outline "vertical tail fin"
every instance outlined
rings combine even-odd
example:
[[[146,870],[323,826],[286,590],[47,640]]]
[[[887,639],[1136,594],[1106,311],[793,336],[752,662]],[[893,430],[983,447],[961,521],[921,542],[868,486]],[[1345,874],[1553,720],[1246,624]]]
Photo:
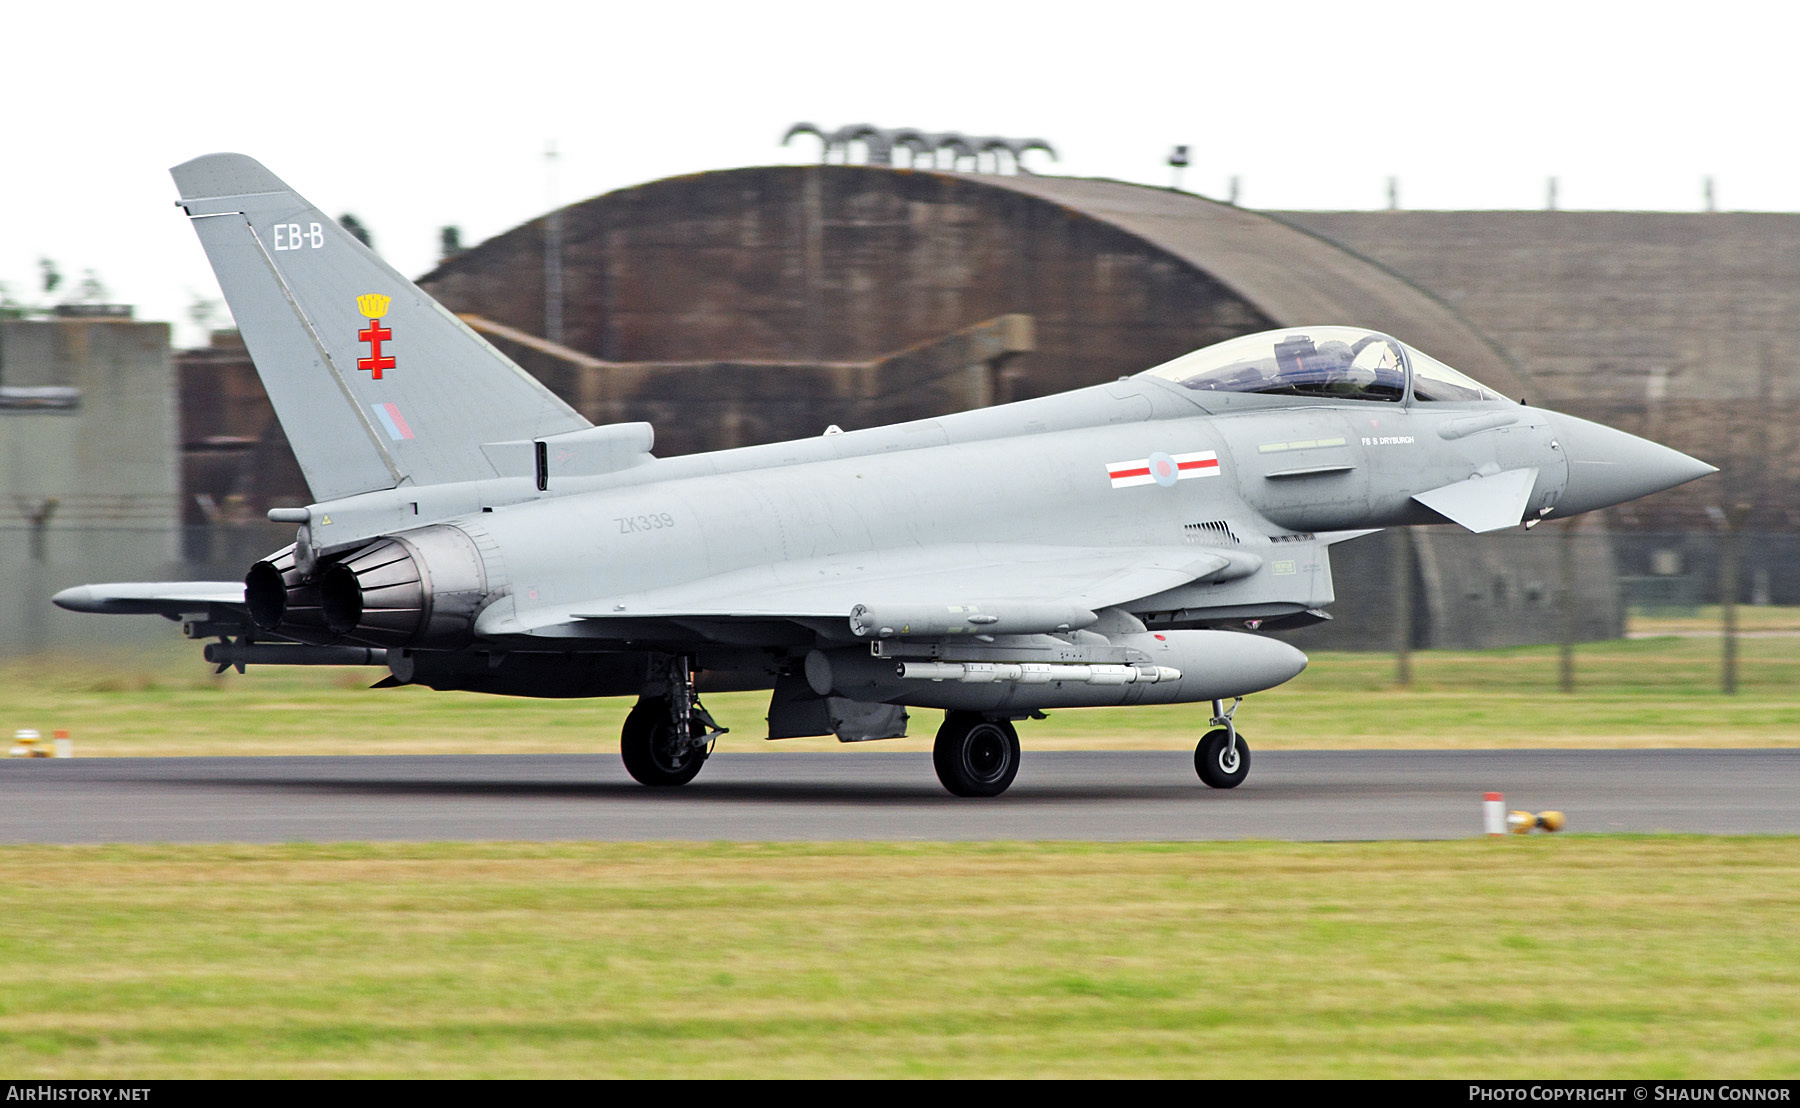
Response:
[[[315,498],[325,500],[405,484],[424,485],[494,477],[480,444],[538,438],[588,427],[590,423],[252,158],[222,152],[174,166],[171,172],[253,360]]]

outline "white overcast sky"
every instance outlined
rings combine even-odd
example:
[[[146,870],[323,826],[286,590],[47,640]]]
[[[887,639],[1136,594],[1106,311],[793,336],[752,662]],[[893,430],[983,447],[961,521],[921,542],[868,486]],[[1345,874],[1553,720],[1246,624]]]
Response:
[[[90,2],[10,5],[0,27],[0,281],[25,300],[36,295],[38,257],[53,257],[72,284],[90,269],[142,318],[183,321],[190,301],[218,293],[165,169],[198,154],[228,150],[253,155],[330,215],[357,214],[395,267],[414,277],[434,265],[439,226],[457,224],[470,245],[543,213],[551,196],[544,151],[553,140],[562,154],[554,193],[563,203],[667,176],[719,168],[817,159],[812,139],[778,145],[791,122],[872,124],[1050,139],[1063,157],[1050,171],[1167,184],[1170,146],[1194,148],[1184,186],[1217,197],[1239,175],[1245,205],[1272,208],[1383,207],[1388,176],[1397,176],[1404,208],[1539,208],[1554,174],[1562,207],[1696,210],[1709,174],[1721,208],[1800,211],[1800,164],[1794,115],[1800,103],[1800,8],[1768,3],[1409,2],[1058,2],[745,3],[334,2],[202,5]]]

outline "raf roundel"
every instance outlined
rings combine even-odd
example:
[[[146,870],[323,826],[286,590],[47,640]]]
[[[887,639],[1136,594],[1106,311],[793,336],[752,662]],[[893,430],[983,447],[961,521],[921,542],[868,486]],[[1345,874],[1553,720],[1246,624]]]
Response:
[[[1220,471],[1219,462],[1215,451],[1202,451],[1172,455],[1159,452],[1142,459],[1110,463],[1106,467],[1112,488],[1123,488],[1153,484],[1171,488],[1177,481],[1200,477],[1217,476]]]
[[[1150,474],[1155,483],[1163,487],[1171,487],[1177,482],[1179,470],[1177,464],[1171,456],[1165,453],[1158,452],[1150,455],[1147,461]]]

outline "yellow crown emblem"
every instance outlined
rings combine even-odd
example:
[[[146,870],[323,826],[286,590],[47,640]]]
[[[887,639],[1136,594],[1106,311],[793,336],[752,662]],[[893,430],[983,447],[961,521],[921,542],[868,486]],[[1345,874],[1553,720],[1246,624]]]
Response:
[[[391,298],[385,295],[377,294],[365,294],[357,297],[358,306],[364,316],[373,319],[381,318],[385,315],[391,302]]]

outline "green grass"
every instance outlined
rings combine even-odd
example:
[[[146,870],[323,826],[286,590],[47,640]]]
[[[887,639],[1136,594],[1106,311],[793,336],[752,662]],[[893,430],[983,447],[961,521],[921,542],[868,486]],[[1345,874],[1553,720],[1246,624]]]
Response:
[[[10,1077],[367,1076],[1582,1076],[1790,1078],[1800,1075],[1792,1038],[1800,1016],[1800,838],[1576,837],[1438,843],[1113,845],[783,845],[566,844],[3,848],[0,860],[0,1070]]]
[[[1714,605],[1697,605],[1690,609],[1633,609],[1628,620],[1630,633],[1718,633],[1722,625],[1722,607]],[[1735,607],[1735,616],[1739,630],[1745,632],[1800,632],[1800,608],[1790,607],[1739,605]]]
[[[1249,699],[1237,720],[1255,748],[1687,746],[1800,746],[1800,634],[1741,639],[1740,693],[1728,697],[1719,693],[1719,640],[1671,635],[1582,645],[1577,653],[1578,691],[1557,692],[1557,648],[1417,652],[1412,686],[1395,687],[1393,658],[1384,654],[1318,652],[1306,672],[1285,686]],[[68,728],[82,756],[206,754],[532,752],[612,752],[629,700],[538,701],[411,688],[369,691],[382,670],[260,668],[214,677],[189,644],[182,651],[124,660],[27,659],[0,664],[0,728]],[[1207,726],[1206,705],[1060,711],[1020,727],[1027,749],[1190,748]],[[840,747],[831,738],[764,742],[765,692],[709,696],[707,705],[734,732],[722,742],[726,750],[804,750]],[[910,739],[855,745],[852,750],[926,749],[938,723],[938,712],[916,711]],[[1678,631],[1705,621],[1688,619],[1664,630]]]
[[[240,1076],[1578,1076],[1795,1078],[1800,1007],[1800,838],[1540,837],[1495,842],[1332,844],[540,844],[0,848],[0,1071],[17,1078]],[[1717,692],[1718,641],[1681,636],[1704,619],[1657,625],[1670,636],[1582,646],[1576,695],[1557,693],[1555,648],[1416,654],[1414,685],[1395,688],[1390,656],[1322,653],[1296,682],[1251,699],[1238,717],[1257,748],[1692,745],[1800,745],[1800,710],[1792,693],[1800,636],[1743,639],[1742,693]],[[187,647],[182,655],[80,663],[38,659],[0,664],[0,727],[71,728],[80,755],[612,750],[628,701],[544,702],[411,690],[367,691],[379,672],[278,669],[212,678]],[[1189,747],[1204,726],[1204,706],[1059,712],[1021,727],[1028,748]],[[836,749],[831,740],[760,741],[765,693],[709,697],[735,749]],[[913,738],[847,749],[924,748],[937,713],[917,712]]]

